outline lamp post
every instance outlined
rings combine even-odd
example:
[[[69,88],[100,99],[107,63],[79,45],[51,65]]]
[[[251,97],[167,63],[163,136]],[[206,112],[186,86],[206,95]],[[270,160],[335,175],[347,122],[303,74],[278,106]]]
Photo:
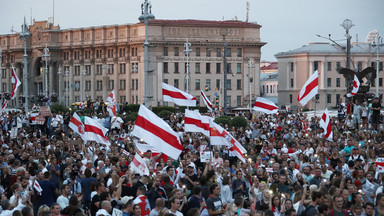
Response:
[[[83,86],[81,95],[82,99],[82,100],[86,100],[85,95],[86,86],[85,85],[85,77],[87,74],[87,72],[85,68],[84,68],[81,73],[82,83],[81,81],[82,86]]]
[[[60,66],[57,73],[59,77],[59,91],[58,95],[60,103],[64,102],[63,101],[62,94],[62,78],[61,74],[62,76],[62,70]]]
[[[249,103],[250,111],[252,111],[252,86],[253,78],[251,76],[251,68],[254,68],[254,62],[250,59],[249,58],[248,64],[248,68],[249,84]]]
[[[27,43],[27,39],[30,35],[30,33],[28,31],[28,25],[27,27],[25,16],[24,19],[24,23],[22,26],[22,33],[18,36],[24,40],[24,55],[23,57],[24,61],[23,78],[23,93],[26,98],[28,94],[28,79],[27,72],[28,67],[27,50],[26,51]],[[28,104],[29,102],[27,97],[24,104],[24,106],[25,112],[28,113]]]
[[[150,2],[147,1],[149,0],[145,0],[144,3],[141,4],[142,14],[139,18],[140,21],[144,21],[145,27],[145,32],[144,51],[144,63],[145,83],[145,106],[148,107],[148,45],[149,47],[148,38],[148,21],[149,19],[153,19],[156,17],[152,14],[151,13],[151,8],[152,6]]]
[[[48,89],[48,66],[47,68],[48,64],[48,60],[50,56],[48,52],[49,52],[49,50],[46,45],[46,47],[44,49],[44,53],[43,55],[45,63],[45,71],[44,78],[45,84],[44,88],[45,96],[47,97],[49,96]]]
[[[0,46],[0,91],[1,93],[3,89],[2,88],[2,50]]]
[[[70,106],[69,93],[70,83],[69,79],[70,73],[68,69],[67,69],[64,74],[67,77],[66,80],[66,94],[65,100],[66,106],[70,107],[68,106]]]
[[[189,53],[192,52],[192,49],[190,49],[191,43],[188,42],[188,37],[185,44],[184,43],[185,50],[183,51],[186,55],[187,59],[186,64],[186,91],[189,95],[189,76],[190,78],[189,69]]]
[[[376,97],[379,97],[379,69],[380,71],[379,64],[380,64],[379,57],[379,50],[380,46],[383,46],[384,44],[380,44],[382,39],[382,38],[377,32],[376,38],[375,36],[375,41],[373,42],[372,47],[376,47]]]
[[[133,79],[133,83],[134,97],[133,103],[136,104],[137,104],[137,99],[136,92],[137,86],[137,82],[136,80],[138,79]],[[132,72],[135,73],[137,73],[138,69],[137,64],[133,64]]]
[[[346,68],[350,69],[350,57],[351,41],[351,37],[349,33],[349,31],[354,25],[351,20],[347,19],[345,19],[341,25],[346,31],[345,37],[346,36],[347,37],[346,54]],[[350,81],[347,81],[347,90],[346,90],[348,93],[348,89],[350,85]],[[348,101],[348,96],[347,99]]]
[[[221,32],[222,37],[223,35],[224,45],[223,61],[224,73],[224,83],[223,87],[224,95],[224,114],[227,110],[227,104],[228,106],[227,97],[227,75],[228,71],[227,58],[227,53],[228,43],[229,42],[225,41],[225,37],[228,33],[228,30],[226,29],[222,29]]]

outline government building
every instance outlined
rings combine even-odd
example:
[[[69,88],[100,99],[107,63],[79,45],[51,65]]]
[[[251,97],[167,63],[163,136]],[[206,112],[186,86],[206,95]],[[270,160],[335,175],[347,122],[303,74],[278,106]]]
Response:
[[[324,43],[312,43],[296,49],[279,53],[275,55],[278,61],[278,101],[279,107],[284,106],[289,106],[293,110],[301,109],[302,107],[297,99],[299,92],[313,72],[318,70],[319,74],[319,90],[318,101],[314,97],[308,104],[308,109],[332,109],[341,97],[345,103],[345,95],[347,94],[345,78],[340,74],[336,70],[341,67],[346,67],[346,53],[334,44]],[[361,71],[367,67],[373,67],[376,69],[377,49],[372,44],[360,43],[352,43],[350,68],[355,71]],[[379,93],[383,95],[383,71],[384,49],[379,50]],[[375,94],[376,90],[376,81],[370,86],[370,92]]]
[[[28,28],[30,36],[27,40],[28,70],[28,80],[23,80],[23,69],[24,41],[19,37],[20,33],[0,35],[0,46],[2,50],[2,63],[1,88],[2,92],[11,92],[11,66],[14,65],[18,76],[22,83],[28,82],[28,98],[30,106],[41,97],[56,95],[59,102],[67,105],[86,100],[105,100],[109,92],[115,90],[116,98],[120,103],[139,104],[144,103],[145,88],[144,55],[145,25],[141,22],[134,24],[115,25],[70,29],[62,29],[47,21],[34,21]],[[266,44],[260,40],[260,30],[261,26],[255,23],[239,21],[175,20],[163,20],[155,19],[148,22],[148,39],[149,43],[148,54],[148,102],[150,106],[164,105],[162,98],[161,83],[164,82],[186,91],[186,81],[187,59],[189,63],[189,85],[190,93],[200,100],[200,89],[204,89],[206,94],[213,103],[217,103],[217,107],[223,106],[224,64],[223,58],[224,44],[228,43],[227,55],[228,77],[226,82],[228,107],[249,107],[249,101],[260,95],[260,65],[261,47]],[[191,45],[188,59],[184,51],[187,39]],[[15,107],[23,107],[22,101],[14,100],[10,103]],[[19,99],[24,97],[21,85],[17,93]],[[49,48],[49,57],[44,57],[44,48]],[[247,69],[248,61],[254,62],[254,67]],[[206,106],[201,101],[200,106]]]

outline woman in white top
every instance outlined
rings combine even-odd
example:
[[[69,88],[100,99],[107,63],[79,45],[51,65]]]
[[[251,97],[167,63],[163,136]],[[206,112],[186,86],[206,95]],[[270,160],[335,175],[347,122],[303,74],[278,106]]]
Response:
[[[230,203],[234,201],[234,199],[232,197],[232,191],[231,187],[232,183],[230,177],[226,176],[224,176],[222,182],[222,186],[220,194],[221,199],[224,205]]]
[[[362,116],[361,114],[362,119],[363,129],[367,129],[368,127],[368,106],[367,108],[366,103],[363,103],[362,110]]]

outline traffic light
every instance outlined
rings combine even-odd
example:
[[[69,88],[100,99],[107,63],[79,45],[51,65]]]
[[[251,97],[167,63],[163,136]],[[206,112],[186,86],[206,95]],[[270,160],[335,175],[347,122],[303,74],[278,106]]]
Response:
[[[205,91],[208,91],[209,90],[209,86],[207,85],[205,85]]]
[[[216,98],[216,104],[219,104],[219,98]]]

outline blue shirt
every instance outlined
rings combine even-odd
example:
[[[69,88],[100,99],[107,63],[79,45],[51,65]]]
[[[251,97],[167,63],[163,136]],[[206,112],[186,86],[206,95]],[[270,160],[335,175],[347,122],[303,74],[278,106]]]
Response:
[[[91,201],[90,198],[91,191],[90,190],[90,186],[92,182],[97,182],[96,178],[90,177],[92,178],[86,178],[82,179],[80,183],[81,185],[81,187],[83,191],[83,203],[87,204],[87,203]]]
[[[56,187],[54,183],[50,181],[41,181],[39,183],[42,190],[40,200],[40,205],[44,205],[44,204],[50,207],[54,202],[56,202],[55,198],[56,194],[55,193]]]

